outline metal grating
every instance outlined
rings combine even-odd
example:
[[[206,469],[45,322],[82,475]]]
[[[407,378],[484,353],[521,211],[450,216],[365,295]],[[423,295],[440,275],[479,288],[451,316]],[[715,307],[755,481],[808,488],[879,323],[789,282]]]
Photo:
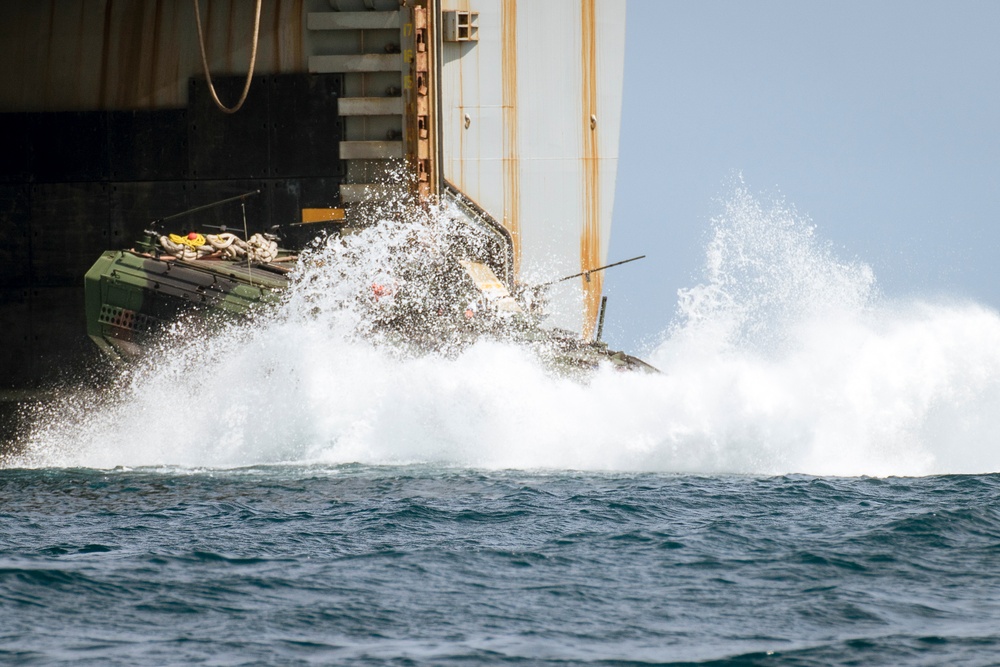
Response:
[[[131,310],[104,304],[101,308],[99,323],[108,324],[115,327],[132,331],[150,331],[156,323],[156,319],[141,313]]]

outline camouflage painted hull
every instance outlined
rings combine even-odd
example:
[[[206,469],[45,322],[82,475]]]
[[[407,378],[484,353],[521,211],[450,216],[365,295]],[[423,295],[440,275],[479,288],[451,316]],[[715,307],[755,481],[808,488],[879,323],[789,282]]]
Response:
[[[88,334],[101,350],[115,358],[128,358],[140,355],[145,342],[183,314],[192,313],[210,320],[239,317],[261,304],[275,303],[288,283],[282,269],[257,267],[225,261],[165,259],[129,250],[106,251],[85,275],[85,303]]]
[[[183,316],[210,323],[242,318],[252,311],[277,304],[289,282],[286,268],[274,265],[248,265],[229,261],[167,259],[129,250],[106,251],[85,275],[85,303],[88,334],[98,347],[113,359],[138,359],[155,335]],[[558,373],[571,376],[592,371],[605,362],[621,370],[657,371],[636,357],[607,349],[606,344],[582,341],[571,333],[534,326],[520,326],[497,337],[530,347],[546,366]],[[419,349],[428,347],[410,338],[398,342]]]

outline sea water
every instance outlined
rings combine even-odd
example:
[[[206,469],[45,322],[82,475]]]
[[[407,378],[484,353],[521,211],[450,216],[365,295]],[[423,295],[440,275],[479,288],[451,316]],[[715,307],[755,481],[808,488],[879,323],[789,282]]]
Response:
[[[523,349],[490,340],[444,354],[397,354],[371,343],[356,296],[374,276],[391,283],[395,258],[410,251],[437,254],[432,219],[395,233],[372,229],[344,243],[321,244],[278,316],[236,326],[205,339],[179,323],[148,365],[132,368],[102,391],[73,390],[37,409],[0,470],[0,662],[16,664],[436,664],[987,665],[1000,663],[1000,446],[1000,314],[975,303],[885,299],[864,262],[841,260],[791,206],[754,197],[740,185],[713,224],[703,281],[681,292],[679,312],[649,357],[661,375],[620,373],[606,367],[584,380],[554,375]]]

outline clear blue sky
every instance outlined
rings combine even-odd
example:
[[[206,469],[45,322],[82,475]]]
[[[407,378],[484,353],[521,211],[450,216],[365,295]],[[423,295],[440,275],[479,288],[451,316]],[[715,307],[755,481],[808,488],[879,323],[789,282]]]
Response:
[[[741,173],[748,189],[766,196],[780,195],[816,225],[818,236],[829,241],[844,260],[861,259],[873,267],[881,290],[887,297],[965,297],[1000,308],[1000,2],[854,1],[823,2],[779,0],[769,2],[628,0],[623,120],[610,261],[647,253],[648,259],[610,271],[605,284],[609,305],[605,339],[632,350],[665,329],[674,312],[677,289],[694,284],[700,276],[710,218],[721,211],[719,199],[728,193],[734,174]]]

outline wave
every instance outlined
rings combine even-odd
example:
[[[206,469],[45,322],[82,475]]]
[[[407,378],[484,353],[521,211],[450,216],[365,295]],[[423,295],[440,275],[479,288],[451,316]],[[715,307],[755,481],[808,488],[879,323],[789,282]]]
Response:
[[[124,373],[114,388],[96,393],[79,390],[39,408],[8,467],[93,467],[165,465],[199,468],[289,463],[436,464],[476,468],[565,469],[755,474],[914,475],[1000,471],[1000,451],[993,438],[1000,429],[1000,315],[993,309],[963,300],[891,300],[880,295],[873,270],[862,261],[842,261],[809,220],[781,200],[765,204],[741,183],[735,187],[712,224],[702,281],[679,292],[678,309],[649,358],[661,375],[622,373],[604,367],[584,381],[553,375],[530,353],[516,345],[484,340],[447,354],[403,355],[356,333],[365,315],[352,305],[374,278],[390,281],[392,249],[405,254],[429,223],[426,219],[393,231],[379,225],[341,242],[320,244],[278,316],[233,326],[208,337],[178,324],[154,361]]]

